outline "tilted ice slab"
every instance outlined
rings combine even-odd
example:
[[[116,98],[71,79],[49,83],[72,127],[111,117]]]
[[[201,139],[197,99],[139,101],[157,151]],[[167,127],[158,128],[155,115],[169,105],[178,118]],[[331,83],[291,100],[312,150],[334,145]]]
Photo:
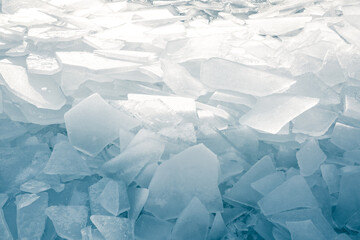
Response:
[[[230,90],[261,97],[276,93],[282,92],[288,89],[295,81],[286,77],[274,74],[261,70],[242,64],[218,58],[212,58],[202,64],[200,77],[202,82],[208,86],[217,89]]]
[[[315,106],[319,101],[319,99],[307,97],[286,95],[272,95],[266,97],[260,98],[256,104],[253,109],[252,109],[244,115],[239,120],[241,124],[246,125],[257,130],[274,134],[278,133],[287,123],[307,110]]]

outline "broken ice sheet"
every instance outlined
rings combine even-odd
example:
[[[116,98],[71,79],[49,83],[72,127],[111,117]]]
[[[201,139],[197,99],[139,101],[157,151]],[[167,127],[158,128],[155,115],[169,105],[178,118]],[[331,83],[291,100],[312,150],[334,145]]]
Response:
[[[333,130],[330,141],[338,147],[345,150],[353,150],[359,147],[360,145],[360,128],[357,128],[337,122]]]
[[[53,57],[41,54],[38,54],[30,53],[26,59],[26,63],[28,72],[38,74],[48,75],[52,75],[60,71],[61,69],[56,59]]]
[[[51,188],[52,187],[48,184],[44,182],[33,179],[30,180],[20,186],[20,190],[26,192],[33,193],[37,193],[45,191]]]
[[[309,239],[313,239],[326,240],[325,236],[320,232],[312,222],[311,220],[303,220],[305,221],[292,222],[288,222],[286,223],[291,235],[291,239],[296,240]]]
[[[201,82],[210,87],[217,89],[229,90],[260,97],[282,92],[289,88],[295,81],[284,76],[277,75],[258,69],[242,64],[218,58],[212,58],[202,64],[201,71]]]
[[[125,183],[122,181],[116,181],[110,180],[105,186],[103,191],[98,198],[98,200],[102,207],[115,216],[117,216],[121,213],[126,211],[129,210],[130,206],[128,198],[127,189]]]
[[[95,50],[94,53],[107,57],[121,60],[125,61],[129,61],[141,63],[146,63],[148,64],[157,60],[157,54],[153,52],[138,51],[120,50]]]
[[[203,145],[199,144],[189,148],[161,164],[157,169],[151,181],[149,188],[149,196],[145,206],[145,210],[162,219],[169,219],[178,217],[182,211],[191,200],[195,196],[201,200],[209,212],[216,212],[222,210],[222,203],[220,193],[218,187],[218,173],[219,169],[217,156]],[[170,192],[169,187],[172,189]]]
[[[51,206],[46,209],[45,212],[52,222],[57,233],[60,237],[65,238],[71,240],[76,240],[81,239],[81,229],[85,227],[88,219],[88,211],[87,207],[83,206]]]
[[[258,130],[274,134],[278,133],[287,123],[304,112],[310,109],[316,105],[319,101],[319,99],[307,97],[286,95],[280,95],[276,94],[270,96],[264,97],[259,99],[255,106],[248,112],[239,119],[240,123],[248,126],[257,130]]]
[[[129,219],[125,218],[115,217],[111,216],[93,215],[90,218],[92,222],[106,240],[117,240],[121,239],[126,240],[130,240],[134,239],[133,234],[133,227]]]
[[[167,221],[158,219],[155,217],[143,214],[142,214],[136,222],[135,225],[135,236],[137,239],[146,240],[150,240],[154,239],[161,240],[167,240],[171,234],[172,228],[173,228],[173,224]]]
[[[319,168],[322,163],[326,160],[326,156],[322,150],[319,146],[319,144],[315,139],[311,139],[305,143],[296,154],[296,156],[300,170],[301,175],[305,176],[309,176],[315,173]]]

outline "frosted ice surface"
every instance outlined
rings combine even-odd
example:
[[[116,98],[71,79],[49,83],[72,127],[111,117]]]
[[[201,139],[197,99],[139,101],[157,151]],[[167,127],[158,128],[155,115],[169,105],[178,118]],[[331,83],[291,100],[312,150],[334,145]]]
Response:
[[[325,57],[323,64],[320,70],[317,74],[321,80],[327,84],[328,85],[332,87],[338,84],[345,82],[345,76],[340,64],[335,53],[329,51]]]
[[[125,61],[129,61],[141,63],[149,63],[154,61],[158,59],[156,53],[152,52],[137,51],[121,50],[95,50],[94,53],[107,57],[121,60]]]
[[[266,215],[270,215],[281,212],[293,209],[300,208],[314,208],[318,206],[318,204],[311,191],[307,183],[303,177],[297,175],[289,179],[283,183],[261,199],[258,204],[262,212]]]
[[[216,212],[222,210],[222,203],[220,193],[218,187],[218,173],[219,169],[218,162],[216,155],[200,143],[183,151],[164,162],[158,167],[151,181],[149,188],[149,196],[145,206],[145,210],[162,219],[177,218],[193,197],[199,198],[209,212]],[[172,190],[168,191],[170,187]]]
[[[266,195],[274,189],[285,181],[285,174],[282,172],[276,172],[271,174],[270,174],[252,183],[251,184],[252,189],[253,188],[260,193],[265,196]]]
[[[150,191],[146,188],[129,188],[128,191],[128,196],[130,204],[130,209],[128,215],[129,219],[130,219],[133,221],[135,221],[139,216],[148,198],[149,192]]]
[[[320,100],[315,98],[297,96],[285,95],[271,95],[271,96],[260,98],[256,104],[251,110],[241,117],[239,121],[243,124],[255,129],[258,130],[274,134],[278,133],[281,129],[283,127],[290,121],[301,114],[315,106]]]
[[[311,220],[303,220],[305,221],[292,222],[288,222],[286,223],[291,235],[291,239],[295,240],[310,239],[316,239],[323,240],[327,239],[316,227],[312,222]]]
[[[227,230],[226,231],[226,226],[222,217],[220,213],[216,213],[211,229],[209,233],[208,238],[211,240],[220,239],[225,235]]]
[[[167,221],[163,220],[147,215],[144,214],[139,217],[135,224],[135,236],[137,239],[146,240],[158,239],[159,240],[165,240],[170,239],[171,232],[173,227],[173,224]]]
[[[301,175],[305,176],[309,176],[315,173],[319,168],[322,163],[326,160],[326,156],[322,150],[319,146],[319,144],[316,139],[311,139],[305,143],[296,154],[296,156],[300,170]]]
[[[54,57],[38,54],[34,54],[30,53],[26,59],[26,63],[28,72],[37,74],[52,75],[60,71],[61,69],[57,61]]]
[[[81,151],[90,155],[96,155],[107,145],[117,138],[120,126],[124,126],[131,127],[131,118],[113,108],[98,94],[93,94],[76,105],[71,109],[65,113],[64,117],[69,139],[73,146]]]
[[[292,121],[293,125],[292,132],[295,133],[300,133],[307,134],[311,136],[320,136],[325,134],[333,123],[334,123],[338,116],[338,114],[334,112],[323,109],[315,107],[308,110],[297,117]]]
[[[88,217],[88,208],[84,206],[51,206],[46,209],[45,212],[52,222],[57,233],[60,237],[65,238],[70,240],[74,240],[81,239],[81,229],[85,227],[87,223]]]
[[[85,161],[73,146],[69,142],[63,141],[56,144],[51,155],[49,160],[44,169],[44,173],[52,175],[72,175],[83,176],[90,175],[90,170],[86,164]]]
[[[265,156],[257,162],[245,173],[241,177],[238,182],[235,183],[233,187],[228,190],[229,191],[225,193],[224,197],[229,200],[241,203],[246,205],[256,207],[257,201],[261,199],[262,195],[251,187],[251,183],[255,182],[260,179],[266,176],[275,172],[275,167],[270,156]]]
[[[286,77],[277,75],[245,65],[221,59],[217,58],[212,58],[202,64],[201,71],[201,81],[210,87],[217,89],[236,91],[247,94],[261,97],[284,91],[290,87],[295,81]]]
[[[189,203],[186,207],[181,213],[176,222],[172,231],[171,239],[178,240],[184,240],[188,239],[201,240],[205,239],[208,230],[209,222],[209,213],[205,207],[198,198],[194,197]]]
[[[100,203],[99,198],[103,191],[103,190],[107,184],[107,183],[111,180],[107,178],[103,178],[96,183],[92,185],[88,188],[90,204],[91,215],[109,215],[109,212],[104,209]]]
[[[116,181],[110,180],[106,185],[98,198],[98,200],[102,207],[115,216],[117,216],[121,213],[127,211],[130,207],[127,190],[125,183],[121,181]]]
[[[48,193],[39,193],[38,195],[34,194],[21,194],[16,197],[17,211],[17,219],[18,239],[41,239],[45,228],[45,222],[47,217],[45,214],[45,210],[48,206]]]
[[[96,54],[87,52],[57,52],[56,55],[61,62],[64,66],[68,66],[82,68],[95,72],[119,72],[128,71],[136,69],[140,65],[136,63],[117,60],[106,58]]]
[[[119,240],[117,239],[132,240],[133,238],[133,227],[129,219],[110,216],[96,215],[92,215],[90,218],[92,222],[106,240]]]
[[[358,148],[360,145],[360,128],[358,128],[347,125],[337,122],[333,130],[331,137],[331,142],[340,148],[346,150],[352,150]]]
[[[20,190],[26,192],[32,193],[36,193],[43,192],[51,188],[52,187],[48,184],[44,182],[33,179],[30,180],[20,186]]]

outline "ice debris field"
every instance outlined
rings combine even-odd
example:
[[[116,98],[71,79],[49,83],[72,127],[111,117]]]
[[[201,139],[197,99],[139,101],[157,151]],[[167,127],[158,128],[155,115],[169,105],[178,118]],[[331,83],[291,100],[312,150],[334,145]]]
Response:
[[[102,0],[2,0],[0,18],[0,240],[133,240],[233,240],[237,239],[294,240],[343,240],[360,239],[360,2],[356,0],[163,0],[106,1]]]

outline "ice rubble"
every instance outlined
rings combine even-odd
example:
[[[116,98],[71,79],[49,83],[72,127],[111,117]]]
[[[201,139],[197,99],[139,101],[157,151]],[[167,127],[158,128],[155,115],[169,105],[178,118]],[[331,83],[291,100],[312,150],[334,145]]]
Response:
[[[0,239],[60,239],[107,240],[130,239],[267,239],[271,240],[298,239],[358,239],[360,235],[360,67],[360,4],[354,0],[237,0],[219,1],[175,0],[170,1],[46,0],[2,0],[0,18]]]

